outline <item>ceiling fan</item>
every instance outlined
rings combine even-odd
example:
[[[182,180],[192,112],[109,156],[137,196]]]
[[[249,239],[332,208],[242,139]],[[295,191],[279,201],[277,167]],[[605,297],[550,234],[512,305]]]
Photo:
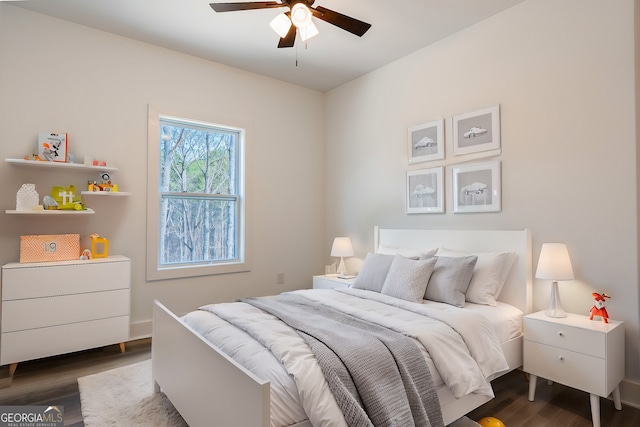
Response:
[[[227,3],[210,3],[211,8],[216,12],[224,12],[261,9],[288,7],[290,11],[280,14],[271,22],[271,26],[281,38],[278,44],[278,48],[294,47],[296,35],[299,30],[303,42],[319,33],[311,19],[313,16],[360,37],[368,31],[372,25],[320,6],[315,8],[311,7],[316,0],[285,0],[281,1],[245,2]]]

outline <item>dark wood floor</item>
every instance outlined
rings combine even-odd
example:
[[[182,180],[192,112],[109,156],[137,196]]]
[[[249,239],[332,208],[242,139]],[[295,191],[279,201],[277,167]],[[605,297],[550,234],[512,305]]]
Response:
[[[0,372],[0,405],[49,405],[64,406],[65,426],[84,427],[82,419],[77,378],[145,360],[151,358],[151,349],[150,338],[127,343],[125,353],[121,353],[118,345],[111,346],[55,357],[20,363],[10,385],[8,377],[8,368],[4,366]]]
[[[539,378],[534,402],[528,401],[528,382],[524,375],[521,371],[514,371],[492,382],[496,398],[470,413],[468,417],[476,421],[486,417],[494,417],[499,419],[508,427],[592,427],[589,397],[587,393],[558,384],[548,384],[546,380]],[[640,409],[624,405],[622,411],[615,410],[613,401],[608,399],[601,399],[601,427],[631,427],[640,426]]]
[[[83,376],[134,363],[150,358],[151,341],[147,339],[128,343],[126,352],[121,354],[118,345],[19,364],[11,386],[8,386],[8,368],[0,372],[0,405],[63,405],[65,412],[65,426],[83,427],[77,378]],[[508,427],[592,427],[588,394],[558,384],[548,385],[545,380],[539,379],[535,403],[527,400],[528,384],[522,372],[515,371],[498,379],[493,382],[496,398],[469,414],[469,418],[476,420],[489,416],[499,418]],[[640,426],[640,409],[623,405],[623,411],[616,411],[611,400],[601,399],[602,427],[623,427]]]

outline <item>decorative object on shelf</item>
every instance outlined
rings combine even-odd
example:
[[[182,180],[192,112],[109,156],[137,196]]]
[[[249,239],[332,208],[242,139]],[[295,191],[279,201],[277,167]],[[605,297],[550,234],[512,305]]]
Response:
[[[340,262],[337,271],[338,275],[346,275],[347,273],[343,257],[350,257],[354,255],[354,253],[351,241],[349,237],[336,237],[334,240],[331,251],[331,256],[336,257],[340,257]]]
[[[64,234],[60,235],[25,235],[20,237],[20,263],[58,261],[77,260],[80,253],[79,234]]]
[[[56,200],[52,197],[49,195],[45,195],[43,198],[43,206],[45,210],[57,210],[58,208],[58,204]]]
[[[566,281],[575,279],[568,251],[566,245],[561,243],[545,243],[542,245],[535,277],[541,279],[552,280],[552,287],[549,307],[545,312],[546,316],[556,318],[567,317],[566,313],[562,307],[558,287],[558,281]]]
[[[91,250],[89,249],[84,249],[80,256],[80,259],[83,260],[90,260],[91,258]]]
[[[26,183],[21,186],[16,195],[16,210],[21,211],[30,211],[34,209],[34,207],[39,205],[39,195],[35,188],[35,184]]]
[[[76,194],[75,186],[71,185],[67,187],[57,186],[53,186],[51,192],[51,196],[57,203],[57,209],[66,210],[84,210],[84,205],[81,198]]]
[[[64,133],[40,133],[38,137],[38,147],[37,156],[40,160],[59,162],[66,162],[67,158],[68,142],[68,134]]]
[[[90,166],[103,167],[107,166],[107,164],[105,161],[101,160],[94,159],[94,158],[89,156],[85,156],[83,161],[84,165]]]
[[[453,155],[459,155],[496,150],[501,149],[500,134],[500,122],[499,105],[468,113],[460,114],[453,117]],[[493,153],[487,153],[488,156]]]
[[[609,316],[606,309],[605,304],[605,299],[611,297],[605,293],[600,294],[598,293],[591,293],[595,301],[595,305],[591,308],[589,320],[593,320],[594,316],[599,316],[604,323],[609,323],[608,320]]]
[[[101,236],[96,233],[94,233],[89,236],[91,241],[91,258],[104,258],[108,257],[108,239]]]

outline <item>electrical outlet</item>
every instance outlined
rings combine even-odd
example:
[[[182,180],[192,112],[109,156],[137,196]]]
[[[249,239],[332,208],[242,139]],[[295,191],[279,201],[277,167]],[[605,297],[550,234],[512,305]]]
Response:
[[[284,284],[285,280],[285,276],[283,272],[279,272],[278,274],[277,272],[277,284]]]

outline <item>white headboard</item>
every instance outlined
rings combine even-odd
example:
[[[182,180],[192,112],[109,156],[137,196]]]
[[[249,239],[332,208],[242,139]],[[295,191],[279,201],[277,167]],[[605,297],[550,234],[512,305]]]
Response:
[[[511,251],[517,253],[517,257],[515,261],[510,274],[498,299],[517,307],[526,313],[530,313],[532,309],[532,253],[531,233],[530,229],[518,230],[439,230],[417,229],[384,229],[377,226],[374,229],[374,252],[381,245],[391,247],[419,249],[431,249],[441,247],[459,251],[478,252],[488,252]]]

